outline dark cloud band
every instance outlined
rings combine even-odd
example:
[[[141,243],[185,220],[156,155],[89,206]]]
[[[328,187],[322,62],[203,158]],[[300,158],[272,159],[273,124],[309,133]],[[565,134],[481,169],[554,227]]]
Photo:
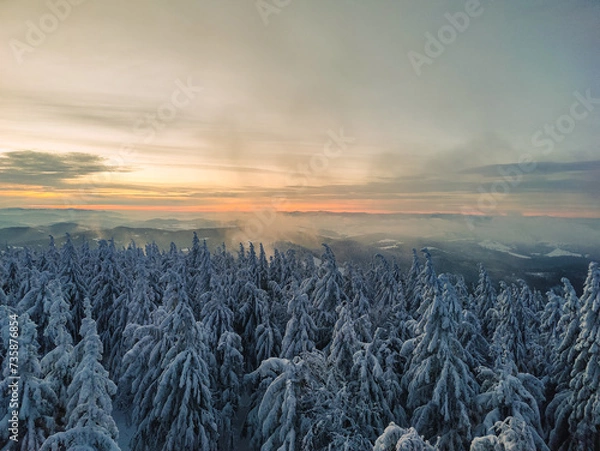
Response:
[[[103,172],[114,171],[114,169],[105,163],[105,159],[97,155],[77,152],[59,154],[27,150],[6,152],[0,155],[0,183],[51,186],[57,187],[69,180],[73,180],[86,175]]]

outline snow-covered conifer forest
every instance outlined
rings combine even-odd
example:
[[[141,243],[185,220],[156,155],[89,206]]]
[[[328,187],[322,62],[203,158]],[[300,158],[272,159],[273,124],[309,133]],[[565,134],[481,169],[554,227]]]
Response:
[[[401,267],[377,254],[367,267],[338,262],[326,244],[321,258],[276,250],[270,255],[252,245],[233,250],[221,247],[212,252],[194,234],[192,247],[184,252],[174,245],[166,252],[153,245],[119,249],[110,241],[75,246],[70,238],[59,248],[51,241],[44,250],[8,248],[0,254],[0,332],[2,376],[0,395],[0,449],[28,451],[89,450],[179,451],[183,450],[338,451],[395,450],[485,451],[532,450],[590,451],[600,449],[600,266],[591,262],[584,286],[574,286],[565,278],[546,294],[531,289],[523,280],[513,284],[491,279],[481,265],[478,282],[470,286],[460,274],[439,274],[427,249],[415,252],[412,267]],[[119,431],[131,429],[131,440],[125,445]]]

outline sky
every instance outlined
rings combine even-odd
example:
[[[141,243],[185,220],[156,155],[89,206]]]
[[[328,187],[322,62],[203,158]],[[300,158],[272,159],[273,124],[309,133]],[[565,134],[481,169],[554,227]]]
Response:
[[[593,0],[469,0],[465,1],[215,0],[0,0],[0,208],[77,208],[134,211],[181,212],[325,211],[346,212],[600,217],[600,2]]]

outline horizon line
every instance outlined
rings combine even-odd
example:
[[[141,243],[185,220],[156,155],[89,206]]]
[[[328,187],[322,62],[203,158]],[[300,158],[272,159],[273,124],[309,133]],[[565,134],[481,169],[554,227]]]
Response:
[[[417,210],[403,211],[373,210],[369,211],[361,210],[325,210],[321,209],[293,210],[274,210],[273,213],[286,215],[301,214],[359,215],[384,216],[404,215],[409,216],[454,216],[484,218],[508,217],[525,218],[543,217],[569,219],[600,219],[600,213],[590,212],[586,214],[573,214],[562,212],[516,212],[493,214],[487,214],[480,212],[465,213],[458,211],[421,211]],[[140,206],[114,205],[94,205],[75,207],[60,205],[30,205],[26,207],[0,207],[0,211],[5,210],[17,210],[58,211],[62,210],[88,212],[120,212],[129,211],[133,212],[182,213],[246,215],[264,211],[260,208],[241,210],[231,209],[227,210],[211,209],[199,209],[195,207]]]

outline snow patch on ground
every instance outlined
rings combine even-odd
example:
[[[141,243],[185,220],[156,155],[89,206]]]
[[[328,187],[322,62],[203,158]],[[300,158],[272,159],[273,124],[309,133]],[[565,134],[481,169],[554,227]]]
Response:
[[[505,253],[518,258],[529,259],[532,257],[512,252],[512,248],[501,243],[493,241],[486,240],[478,243],[479,246],[487,249]]]
[[[582,257],[582,255],[565,250],[564,249],[556,248],[551,252],[545,255],[547,257],[561,257],[565,256],[578,257]]]
[[[378,247],[379,249],[384,250],[398,249],[403,243],[404,242],[393,239],[384,239],[377,241]]]
[[[509,253],[512,249],[509,247],[503,244],[497,242],[485,240],[477,244],[481,247],[491,250],[495,250],[501,252]]]
[[[511,252],[508,252],[509,255],[519,258],[526,259],[531,259],[531,257],[530,256],[526,256],[524,255]]]
[[[250,409],[251,401],[250,393],[246,391],[241,395],[239,408],[233,423],[233,426],[235,430],[235,435],[236,451],[251,451],[249,438],[244,436],[243,431],[246,418]]]
[[[534,277],[542,278],[547,279],[548,277],[548,273],[542,272],[527,272],[526,274],[530,275]]]
[[[135,427],[132,425],[128,425],[127,414],[119,409],[113,409],[112,416],[118,428],[119,432],[118,444],[122,451],[129,451],[130,449],[129,444],[131,439],[135,432]]]

